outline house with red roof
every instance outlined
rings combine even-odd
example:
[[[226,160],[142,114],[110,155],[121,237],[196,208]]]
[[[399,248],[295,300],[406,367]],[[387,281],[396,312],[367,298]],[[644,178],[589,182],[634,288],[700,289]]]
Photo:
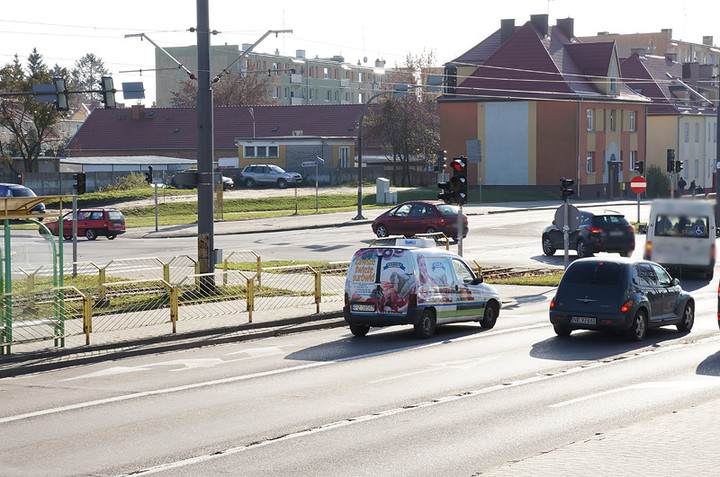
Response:
[[[629,88],[622,80],[618,55],[613,42],[581,43],[574,35],[574,21],[569,17],[550,27],[547,15],[534,15],[524,25],[516,26],[514,20],[502,20],[500,29],[445,66],[445,92],[439,99],[441,126],[441,147],[448,151],[448,157],[469,156],[468,181],[470,185],[513,187],[557,187],[561,177],[573,179],[578,185],[578,196],[585,198],[623,196],[634,173],[635,164],[646,157],[646,108],[651,100]]]
[[[712,104],[712,98],[706,97],[707,89],[697,85],[713,85],[713,66],[709,64],[688,63],[682,64],[675,61],[676,55],[669,53],[663,56],[646,55],[645,49],[638,49],[621,62],[621,71],[627,85],[653,101],[648,107],[647,164],[659,166],[663,171],[667,171],[667,150],[675,150],[674,160],[682,162],[682,170],[674,176],[675,182],[682,176],[689,185],[694,179],[696,184],[708,190],[714,187],[715,165],[717,161],[717,111]]]

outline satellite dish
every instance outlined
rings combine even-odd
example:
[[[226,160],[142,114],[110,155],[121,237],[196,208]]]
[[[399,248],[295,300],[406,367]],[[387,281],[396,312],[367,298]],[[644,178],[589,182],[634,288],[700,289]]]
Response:
[[[364,57],[363,58],[363,63],[367,63],[368,60],[366,56]]]

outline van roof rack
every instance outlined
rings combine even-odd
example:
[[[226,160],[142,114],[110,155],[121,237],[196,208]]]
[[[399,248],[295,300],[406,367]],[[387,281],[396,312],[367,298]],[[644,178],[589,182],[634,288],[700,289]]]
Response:
[[[449,239],[441,232],[426,234],[418,234],[408,238],[402,235],[379,238],[375,239],[370,245],[372,247],[382,247],[395,246],[421,248],[433,248],[442,245],[444,241],[445,249],[449,249]]]

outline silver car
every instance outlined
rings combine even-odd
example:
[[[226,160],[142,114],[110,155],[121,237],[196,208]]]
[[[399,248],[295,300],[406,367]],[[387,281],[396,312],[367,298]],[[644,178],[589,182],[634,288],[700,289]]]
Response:
[[[261,165],[248,165],[242,171],[239,179],[246,187],[251,188],[257,185],[275,185],[280,188],[285,188],[291,185],[295,186],[302,183],[303,178],[299,173],[293,172],[287,172],[278,166],[274,165],[263,164]]]

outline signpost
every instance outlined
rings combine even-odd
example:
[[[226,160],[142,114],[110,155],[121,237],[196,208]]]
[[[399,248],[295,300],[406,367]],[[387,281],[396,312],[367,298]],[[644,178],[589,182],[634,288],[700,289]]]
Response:
[[[316,214],[318,211],[318,187],[319,189],[318,182],[318,166],[324,164],[324,159],[316,155],[316,159],[311,161],[305,161],[301,163],[302,167],[310,167],[315,166],[315,174],[316,196]],[[296,190],[297,192],[297,187]]]
[[[640,194],[646,191],[647,186],[647,182],[645,178],[641,176],[636,176],[631,180],[630,185],[631,190],[637,194],[638,220],[637,218],[638,225],[640,222]]]

